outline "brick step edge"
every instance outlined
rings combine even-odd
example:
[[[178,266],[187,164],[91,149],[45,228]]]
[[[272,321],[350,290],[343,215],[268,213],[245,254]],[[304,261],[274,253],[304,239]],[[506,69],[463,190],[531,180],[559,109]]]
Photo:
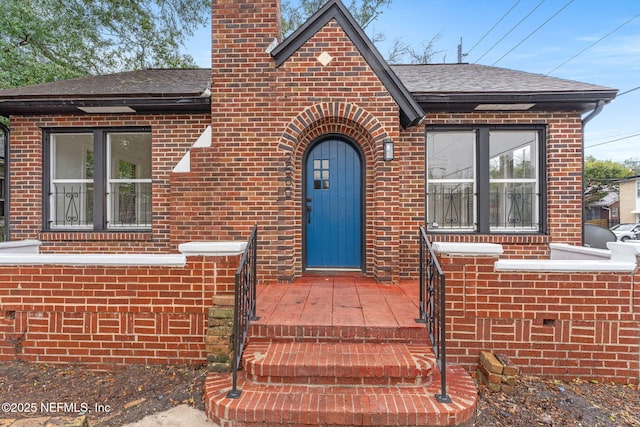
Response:
[[[279,343],[251,343],[244,352],[244,361],[245,375],[250,381],[264,383],[324,385],[332,384],[351,385],[426,385],[432,382],[432,373],[437,363],[430,347],[398,343],[390,344],[368,343],[335,343],[291,342]]]
[[[462,367],[452,367],[447,369],[448,386],[447,391],[453,403],[445,404],[437,402],[434,395],[440,392],[439,379],[429,386],[404,387],[386,386],[373,386],[369,387],[282,385],[249,383],[240,377],[238,384],[242,392],[238,399],[227,398],[226,394],[231,388],[231,378],[229,374],[209,373],[205,384],[205,403],[207,416],[221,427],[285,426],[293,425],[304,426],[434,426],[474,426],[478,395],[474,381]]]
[[[424,324],[418,324],[400,327],[350,326],[302,325],[280,325],[262,324],[258,322],[251,323],[248,336],[252,342],[356,342],[389,343],[393,342],[414,343],[428,343],[429,341],[427,329]]]

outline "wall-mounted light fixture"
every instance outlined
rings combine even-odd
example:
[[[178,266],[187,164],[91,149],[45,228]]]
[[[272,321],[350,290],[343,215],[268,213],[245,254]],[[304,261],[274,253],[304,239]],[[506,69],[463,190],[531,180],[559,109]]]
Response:
[[[394,145],[393,141],[389,139],[385,139],[384,141],[383,139],[383,155],[384,161],[390,161],[394,159]]]

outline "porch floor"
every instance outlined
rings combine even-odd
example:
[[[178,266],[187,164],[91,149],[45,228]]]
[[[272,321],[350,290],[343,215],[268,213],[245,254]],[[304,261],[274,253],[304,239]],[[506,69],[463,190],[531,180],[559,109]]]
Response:
[[[257,285],[257,315],[261,318],[253,324],[260,325],[316,325],[340,327],[377,327],[426,329],[424,324],[419,324],[414,321],[418,314],[419,290],[417,281],[402,282],[398,285],[382,285],[372,279],[354,274],[343,275],[308,275],[298,279],[291,284],[279,284]]]

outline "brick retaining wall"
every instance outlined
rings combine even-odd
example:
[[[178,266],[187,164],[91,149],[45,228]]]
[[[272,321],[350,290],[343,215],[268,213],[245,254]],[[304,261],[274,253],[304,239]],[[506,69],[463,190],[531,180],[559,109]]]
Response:
[[[608,272],[556,272],[496,271],[494,265],[496,257],[445,255],[440,254],[439,258],[446,275],[447,295],[447,321],[448,359],[450,363],[464,365],[470,372],[477,367],[479,351],[486,350],[505,354],[526,373],[561,378],[585,378],[637,384],[640,378],[640,273]]]
[[[214,257],[194,256],[188,258],[185,266],[49,265],[0,265],[0,360],[21,360],[45,363],[82,363],[98,370],[132,363],[157,364],[198,364],[206,362],[205,342],[208,313],[214,294],[232,293],[234,274],[239,261],[239,256]]]

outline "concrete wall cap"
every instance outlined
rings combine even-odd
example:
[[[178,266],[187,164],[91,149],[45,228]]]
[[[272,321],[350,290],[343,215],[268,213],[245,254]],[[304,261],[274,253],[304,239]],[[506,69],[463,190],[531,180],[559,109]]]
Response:
[[[495,262],[495,271],[525,271],[548,272],[574,272],[578,273],[583,272],[634,272],[636,267],[635,262],[622,262],[603,260],[535,260],[508,259],[504,260],[499,260]]]
[[[97,265],[104,266],[161,266],[182,267],[186,265],[186,257],[182,255],[172,254],[9,254],[0,254],[0,265],[64,265],[93,266]]]
[[[489,243],[465,243],[443,242],[434,242],[432,246],[434,250],[439,253],[452,255],[456,254],[461,255],[492,256],[499,256],[504,252],[502,245]]]
[[[613,261],[626,262],[631,262],[636,263],[636,258],[640,253],[640,243],[629,243],[630,241],[626,242],[608,242],[607,246],[611,251],[611,258]]]
[[[41,245],[41,241],[37,240],[25,239],[27,240],[10,241],[0,242],[0,253],[28,253],[35,254],[39,253],[39,248]]]
[[[247,242],[231,241],[221,241],[209,242],[203,241],[201,242],[192,242],[184,243],[179,245],[179,251],[186,256],[230,256],[241,255],[246,248]]]
[[[550,243],[549,246],[551,252],[550,256],[552,260],[581,260],[589,259],[606,260],[611,258],[611,251],[606,249],[602,249],[580,246],[571,245],[564,243]]]

